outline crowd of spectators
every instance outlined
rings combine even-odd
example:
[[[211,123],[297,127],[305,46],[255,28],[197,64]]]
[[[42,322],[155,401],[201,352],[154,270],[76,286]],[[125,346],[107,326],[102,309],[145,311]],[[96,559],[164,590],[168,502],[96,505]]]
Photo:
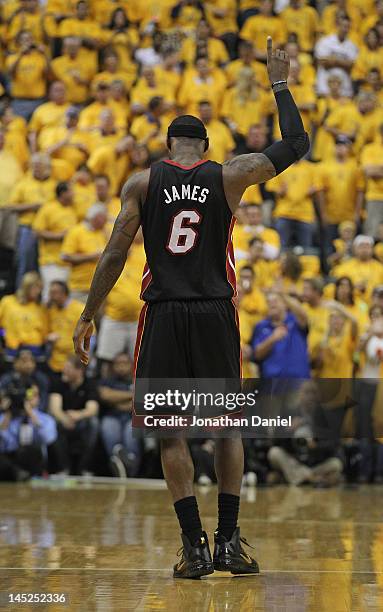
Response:
[[[0,388],[27,387],[26,409],[33,429],[40,423],[45,452],[3,468],[22,479],[32,463],[39,474],[48,459],[55,472],[86,473],[93,470],[93,454],[100,441],[114,471],[137,475],[146,471],[156,446],[139,444],[131,433],[131,366],[140,307],[140,282],[145,260],[141,232],[135,239],[124,270],[97,320],[97,335],[93,338],[91,367],[85,373],[72,354],[72,331],[85,302],[91,279],[118,212],[120,187],[131,174],[166,156],[166,127],[178,113],[196,113],[206,125],[211,143],[206,157],[221,163],[236,154],[259,152],[280,136],[275,103],[268,83],[265,61],[266,37],[288,50],[291,60],[289,84],[311,138],[311,149],[306,158],[266,184],[249,188],[244,194],[233,235],[238,282],[237,304],[240,317],[244,375],[253,378],[339,379],[352,381],[354,425],[348,429],[359,443],[361,481],[380,478],[378,436],[383,420],[379,411],[383,353],[383,0],[336,0],[332,2],[300,0],[160,0],[137,3],[130,0],[7,0],[0,5],[0,262],[0,327],[2,331],[2,373]],[[16,441],[24,417],[11,415],[5,407],[0,425],[0,450],[10,460],[20,453]],[[258,453],[288,481],[286,453],[295,453],[284,445]],[[334,429],[343,436],[347,399],[333,407]],[[208,440],[193,450],[207,464],[213,446]],[[319,477],[312,461],[293,482]],[[339,473],[339,453],[320,455]],[[29,431],[32,448],[39,435]]]

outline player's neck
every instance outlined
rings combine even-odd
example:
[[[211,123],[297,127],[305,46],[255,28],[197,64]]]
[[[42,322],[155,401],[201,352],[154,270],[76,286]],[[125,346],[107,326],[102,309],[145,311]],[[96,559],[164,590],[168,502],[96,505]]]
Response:
[[[197,154],[191,154],[185,153],[186,154],[177,153],[176,154],[172,155],[169,156],[169,159],[181,165],[186,166],[191,166],[197,163],[197,162],[201,161],[202,158]]]

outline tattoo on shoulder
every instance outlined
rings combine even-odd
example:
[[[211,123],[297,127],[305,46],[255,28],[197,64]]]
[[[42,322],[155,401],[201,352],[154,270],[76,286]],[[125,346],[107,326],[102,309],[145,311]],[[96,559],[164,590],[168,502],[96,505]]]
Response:
[[[224,163],[224,165],[230,168],[235,172],[242,176],[253,175],[253,180],[259,182],[267,181],[275,176],[275,169],[272,163],[267,156],[262,153],[255,153],[251,154],[245,154],[237,156],[230,160]]]

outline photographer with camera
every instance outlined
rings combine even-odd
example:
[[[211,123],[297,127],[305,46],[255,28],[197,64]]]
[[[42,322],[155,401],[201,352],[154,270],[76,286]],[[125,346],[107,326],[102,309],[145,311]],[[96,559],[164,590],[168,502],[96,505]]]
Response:
[[[41,476],[46,467],[47,449],[57,440],[57,430],[55,421],[52,417],[39,409],[40,399],[38,387],[31,381],[24,381],[24,384],[16,381],[11,381],[10,385],[1,392],[0,401],[0,481],[21,481],[26,480],[32,476]]]

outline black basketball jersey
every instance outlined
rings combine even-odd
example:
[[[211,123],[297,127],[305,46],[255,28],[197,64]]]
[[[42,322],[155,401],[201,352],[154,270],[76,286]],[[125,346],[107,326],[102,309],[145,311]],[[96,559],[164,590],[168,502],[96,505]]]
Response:
[[[235,275],[234,258],[231,234],[235,220],[228,205],[224,191],[221,165],[215,162],[201,160],[189,168],[169,160],[152,164],[147,195],[142,211],[142,225],[147,262],[143,272],[141,298],[148,302],[170,300],[230,298],[235,294]]]

